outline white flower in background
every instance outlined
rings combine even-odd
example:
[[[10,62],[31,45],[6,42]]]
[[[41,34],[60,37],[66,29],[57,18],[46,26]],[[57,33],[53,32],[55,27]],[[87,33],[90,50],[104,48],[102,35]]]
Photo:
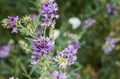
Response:
[[[77,29],[81,24],[81,20],[77,17],[72,17],[70,18],[69,18],[68,22],[71,24],[73,29]]]
[[[15,79],[14,77],[10,77],[9,79]],[[19,79],[19,78],[15,78],[17,79]]]
[[[60,31],[58,29],[54,29],[54,39],[58,38],[60,34]],[[50,36],[52,39],[52,34],[50,32]]]

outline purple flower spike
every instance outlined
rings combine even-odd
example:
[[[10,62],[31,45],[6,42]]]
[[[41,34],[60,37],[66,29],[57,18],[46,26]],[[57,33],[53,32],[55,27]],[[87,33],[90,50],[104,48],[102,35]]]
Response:
[[[107,7],[107,12],[110,14],[115,14],[117,11],[117,7],[114,3],[114,6],[113,4],[109,4]]]
[[[115,38],[108,38],[104,46],[103,47],[103,48],[106,54],[107,53],[108,54],[115,48],[116,40]]]
[[[53,49],[54,43],[50,38],[46,37],[40,37],[36,39],[34,39],[33,49],[36,54],[40,56],[46,56],[49,52],[53,51],[54,47]]]
[[[54,24],[55,24],[56,19],[60,18],[59,17],[59,15],[57,15],[58,7],[56,2],[54,1],[49,1],[45,3],[42,5],[42,7],[40,11],[42,22],[41,26],[50,26]]]
[[[0,58],[6,58],[9,54],[10,50],[13,46],[13,44],[9,43],[6,45],[0,46]]]

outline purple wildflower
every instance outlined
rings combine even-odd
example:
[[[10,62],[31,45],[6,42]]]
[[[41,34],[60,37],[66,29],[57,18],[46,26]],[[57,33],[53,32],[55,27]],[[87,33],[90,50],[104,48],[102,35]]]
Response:
[[[10,50],[13,46],[11,43],[9,43],[6,45],[0,46],[0,58],[6,58],[9,54]]]
[[[16,17],[10,16],[12,17],[8,16],[8,20],[10,21],[10,26],[8,26],[12,28],[12,33],[17,33],[17,22],[19,19],[19,17],[17,15]]]
[[[109,4],[107,7],[107,12],[110,14],[115,14],[117,11],[117,6],[112,4]]]
[[[107,52],[107,54],[110,53],[115,47],[116,39],[114,38],[108,38],[104,46],[103,47],[103,48],[106,54]]]
[[[79,47],[80,49],[80,44],[78,40],[74,40],[70,43],[72,44],[69,44],[67,48],[66,48],[61,52],[57,52],[57,56],[53,59],[59,64],[59,68],[67,69],[66,68],[66,67],[71,65],[74,64],[77,59],[77,55],[76,57]]]
[[[87,19],[86,19],[82,27],[83,28],[85,29],[93,25],[96,21],[95,19],[89,18]]]
[[[29,15],[31,19],[32,18],[33,19],[39,17],[35,14],[33,13]]]
[[[39,56],[37,55],[32,55],[31,59],[32,58],[33,59],[31,63],[32,64],[37,64],[39,61]]]
[[[58,71],[54,71],[50,76],[50,79],[68,79],[66,73],[59,73]]]
[[[59,17],[59,15],[57,15],[58,7],[56,2],[55,1],[55,0],[51,1],[48,1],[43,4],[41,9],[40,12],[42,20],[42,22],[41,26],[50,26],[54,24],[55,24],[56,19],[60,18]]]
[[[12,33],[17,33],[17,25],[16,24],[12,24]]]
[[[69,66],[73,64],[74,64],[77,59],[76,53],[77,55],[77,49],[74,48],[74,45],[68,45],[68,47],[64,49],[64,53],[67,57],[68,63]]]
[[[10,16],[12,17],[8,16],[8,19],[12,22],[16,22],[20,19],[19,18],[17,15],[16,17]]]
[[[53,51],[54,47],[53,49],[54,43],[50,38],[46,37],[40,37],[36,39],[34,39],[33,49],[36,54],[42,56],[46,56],[49,52]]]
[[[67,55],[76,55],[77,53],[77,49],[75,49],[74,45],[68,45],[68,47],[64,49],[64,53]]]
[[[75,39],[73,39],[71,43],[72,46],[73,44],[75,49],[79,49],[80,48],[80,44],[79,40]]]

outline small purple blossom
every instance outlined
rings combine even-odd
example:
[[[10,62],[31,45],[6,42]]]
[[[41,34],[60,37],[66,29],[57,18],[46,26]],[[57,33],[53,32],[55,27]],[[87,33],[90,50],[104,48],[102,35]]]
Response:
[[[106,41],[105,46],[104,44],[103,48],[106,54],[107,53],[108,54],[115,48],[116,40],[115,38],[108,38]]]
[[[10,21],[15,23],[16,22],[20,19],[19,18],[18,16],[14,17],[12,16],[8,16],[8,18]]]
[[[16,24],[12,24],[12,33],[17,33],[17,25]]]
[[[115,14],[117,11],[117,7],[114,3],[114,6],[113,4],[109,4],[107,7],[107,12],[110,14]]]
[[[34,65],[38,63],[39,61],[39,56],[37,55],[32,55],[31,59],[32,58],[33,59],[31,63],[31,64],[35,64]]]
[[[82,27],[83,28],[85,29],[93,25],[96,21],[96,20],[92,18],[87,18],[89,19],[86,19]]]
[[[58,71],[54,71],[50,76],[50,79],[68,79],[66,73],[59,73]]]
[[[33,48],[34,52],[38,55],[41,56],[45,56],[49,53],[53,51],[54,47],[53,49],[54,43],[50,38],[46,37],[39,37],[39,38],[32,40],[34,41]]]
[[[77,53],[77,49],[75,49],[74,45],[68,45],[68,47],[64,49],[64,53],[67,55],[76,55]]]
[[[79,40],[75,39],[73,39],[71,43],[72,46],[73,44],[75,49],[79,49],[80,48],[80,44]]]
[[[39,17],[35,14],[33,13],[29,15],[31,19],[32,18],[33,19]]]
[[[16,17],[10,16],[12,17],[8,16],[8,21],[9,19],[10,23],[9,27],[13,28],[12,29],[12,33],[17,33],[17,22],[19,19],[19,17],[17,15]]]
[[[9,43],[6,45],[0,46],[0,58],[6,58],[9,54],[10,50],[13,46],[13,44]]]
[[[41,10],[40,11],[42,22],[41,26],[50,26],[54,24],[55,24],[56,19],[60,18],[59,17],[59,15],[57,15],[58,7],[56,2],[55,1],[55,0],[51,1],[48,1],[43,4]]]

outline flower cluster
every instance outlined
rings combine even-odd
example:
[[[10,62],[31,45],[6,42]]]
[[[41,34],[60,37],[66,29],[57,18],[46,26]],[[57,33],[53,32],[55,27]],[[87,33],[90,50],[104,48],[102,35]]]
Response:
[[[59,73],[58,71],[54,71],[50,76],[50,79],[68,79],[66,73]]]
[[[31,58],[32,58],[31,64],[37,64],[39,61],[39,57],[48,55],[49,53],[53,51],[54,47],[54,43],[50,38],[46,37],[40,37],[38,38],[33,40],[33,47],[34,53]]]
[[[103,48],[106,54],[107,52],[107,54],[110,53],[115,47],[116,39],[114,38],[108,38],[106,41],[105,46],[104,44]]]
[[[54,48],[52,47],[54,47],[54,43],[50,38],[46,37],[39,37],[39,38],[32,40],[34,41],[33,48],[33,49],[35,53],[36,54],[40,56],[45,56],[50,52],[52,52]]]
[[[117,6],[112,4],[109,4],[107,7],[107,12],[110,14],[115,14],[117,11]]]
[[[89,19],[86,19],[82,27],[83,28],[85,29],[93,25],[96,21],[96,20],[92,18],[87,18]]]
[[[60,18],[59,17],[59,15],[57,15],[58,8],[57,4],[54,0],[52,1],[48,1],[43,4],[41,10],[40,11],[42,22],[41,26],[50,26],[54,24],[55,24],[56,19]]]
[[[17,15],[16,17],[10,16],[12,17],[8,16],[8,19],[4,19],[3,21],[3,25],[8,28],[12,28],[12,33],[17,33],[17,22],[19,19],[19,17]],[[7,24],[6,25],[6,23],[7,23]]]
[[[0,47],[0,58],[6,58],[9,54],[10,50],[13,46],[13,44],[9,43],[6,45],[4,45]]]
[[[71,65],[74,64],[77,58],[77,55],[76,57],[78,49],[80,48],[80,44],[78,40],[72,40],[71,44],[69,44],[67,48],[66,48],[61,52],[57,52],[57,55],[54,59],[57,63],[58,61],[59,67],[60,68],[66,69],[66,67]]]

